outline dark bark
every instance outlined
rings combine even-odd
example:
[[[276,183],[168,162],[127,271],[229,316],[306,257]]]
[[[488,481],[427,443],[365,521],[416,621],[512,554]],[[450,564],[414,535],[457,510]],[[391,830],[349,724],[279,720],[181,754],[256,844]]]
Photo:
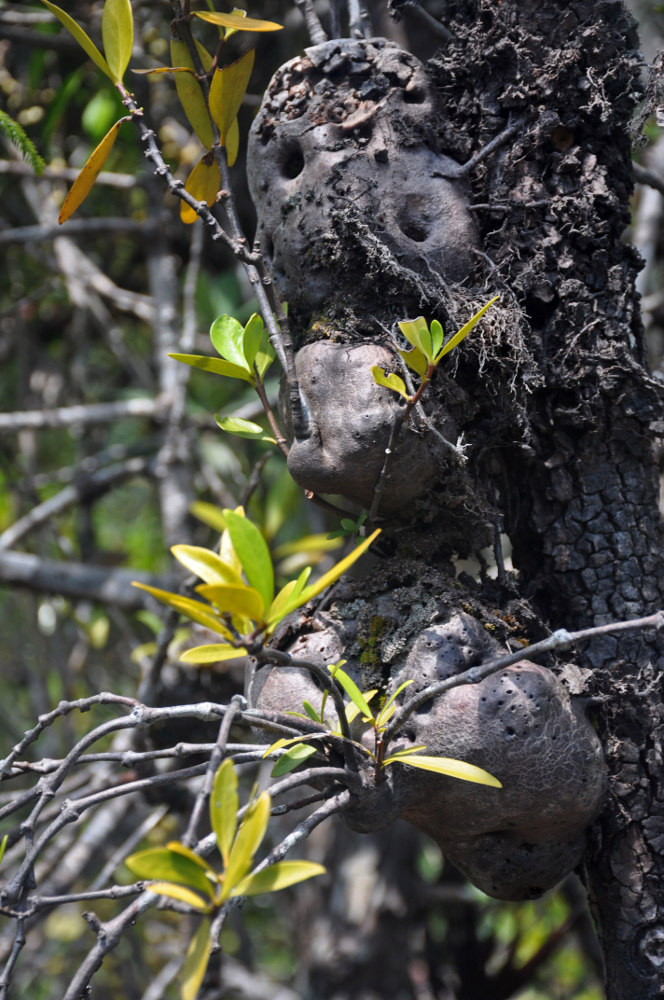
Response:
[[[309,54],[274,85],[255,139],[274,152],[282,107],[296,123],[317,100],[317,122],[334,122],[317,147],[310,126],[288,133],[282,164],[281,220],[262,230],[306,340],[385,340],[384,328],[405,315],[437,315],[449,326],[468,318],[467,308],[497,290],[503,296],[486,333],[466,342],[452,377],[440,376],[434,389],[438,423],[463,429],[472,447],[465,469],[448,454],[437,461],[418,501],[390,497],[383,593],[393,598],[404,590],[406,552],[419,568],[411,577],[440,600],[448,555],[479,548],[502,526],[513,543],[519,586],[493,592],[497,604],[527,598],[546,626],[575,628],[646,614],[664,605],[657,470],[651,441],[662,416],[661,388],[648,376],[634,283],[639,261],[623,237],[632,185],[629,124],[640,95],[638,45],[633,23],[619,2],[580,0],[572,4],[451,0],[446,22],[454,38],[429,64],[426,86],[410,63],[404,82],[382,51],[369,57],[369,69],[349,50],[334,51],[335,67],[322,69]],[[604,811],[592,828],[584,862],[585,876],[603,948],[608,999],[664,995],[662,680],[664,644],[657,635],[597,641],[578,653],[577,662],[590,670],[586,692],[600,701],[596,713],[610,776]],[[341,619],[356,619],[344,655],[365,636],[362,624],[378,613],[388,620],[387,637],[412,643],[417,630],[413,609],[420,607],[419,629],[436,619],[410,591],[407,612],[393,620],[374,577],[370,587],[339,601]],[[415,194],[420,153],[430,175],[448,178],[436,197],[449,200],[458,243],[436,241],[437,216]],[[364,414],[338,387],[345,417],[336,434],[369,442]],[[394,167],[394,189],[383,176],[376,199],[362,164],[369,153],[378,172],[388,160]],[[382,668],[393,673],[404,663],[382,641]],[[308,287],[289,256],[312,267],[317,280]],[[408,207],[408,219],[390,227],[392,201]],[[317,424],[321,457],[333,428]],[[504,141],[486,158],[472,159],[501,134]],[[361,94],[382,106],[368,115]],[[383,90],[372,94],[366,80],[379,78]],[[353,495],[342,476],[337,492]],[[478,228],[466,224],[467,204]],[[531,615],[524,631],[538,632]],[[385,131],[393,138],[382,154]]]

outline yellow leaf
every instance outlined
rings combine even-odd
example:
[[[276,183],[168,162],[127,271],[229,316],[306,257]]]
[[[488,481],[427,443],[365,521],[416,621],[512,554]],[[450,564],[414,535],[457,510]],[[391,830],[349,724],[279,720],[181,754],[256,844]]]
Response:
[[[75,22],[71,16],[59,7],[47,0],[40,0],[60,21],[75,39],[102,72],[115,82],[113,74],[108,64],[97,47],[82,28]]]
[[[283,26],[275,22],[251,18],[238,14],[227,14],[216,12],[205,12],[193,11],[193,15],[203,20],[221,27],[230,28],[240,31],[271,32],[270,31],[282,30]]]
[[[211,122],[202,88],[193,74],[180,72],[175,74],[175,83],[178,96],[185,114],[196,134],[205,148],[210,150],[214,141]],[[189,51],[187,44],[179,39],[171,38],[170,44],[171,60],[174,66],[180,66],[195,70],[194,60]],[[211,56],[200,44],[195,43],[203,66],[207,72],[212,64]]]
[[[236,586],[242,585],[242,580],[232,567],[222,560],[220,556],[212,550],[197,546],[180,544],[171,547],[171,552],[180,563],[206,583],[213,584],[230,584]]]
[[[211,949],[210,926],[207,921],[203,921],[197,930],[189,945],[182,969],[182,977],[181,996],[182,1000],[196,1000],[208,963]]]
[[[404,757],[399,756],[389,757],[383,762],[383,766],[396,762],[475,783],[502,788],[502,783],[487,771],[473,765],[451,758],[420,755],[415,754]]]
[[[232,635],[226,626],[222,624],[216,616],[212,608],[202,602],[174,593],[133,581],[132,585],[149,593],[159,601],[168,605],[190,619],[230,639]]]
[[[322,865],[312,862],[295,860],[278,862],[259,872],[248,875],[237,883],[232,891],[231,896],[254,895],[266,892],[277,891],[316,876],[326,874],[326,870]]]
[[[73,214],[86,198],[91,190],[98,175],[106,162],[115,142],[121,125],[125,119],[121,119],[113,125],[92,153],[78,175],[67,195],[61,209],[58,220],[61,225]]]
[[[263,597],[255,588],[244,585],[238,586],[223,584],[204,584],[195,588],[199,593],[217,607],[224,613],[237,614],[244,616],[256,622],[262,621],[265,607]]]
[[[409,400],[409,396],[403,379],[394,373],[386,374],[384,369],[377,365],[371,367],[371,372],[375,382],[377,385],[386,387],[400,394],[404,399]]]
[[[200,664],[205,664],[215,662],[219,662],[230,659],[247,655],[247,650],[243,647],[239,647],[223,644],[209,644],[198,646],[187,650],[180,656],[180,661],[185,663]]]
[[[185,184],[185,190],[198,201],[205,201],[209,206],[213,206],[221,184],[219,170],[215,161],[206,153],[191,171]],[[196,211],[184,201],[180,201],[180,218],[186,224],[194,223],[198,218]]]
[[[236,118],[245,94],[254,63],[255,50],[250,50],[234,62],[222,69],[216,69],[210,87],[210,111],[220,133],[220,144],[225,147],[227,134],[233,122]]]
[[[238,795],[238,782],[236,770],[232,760],[228,757],[220,766],[216,772],[209,807],[210,821],[225,868],[228,864],[232,845],[235,837],[237,825]]]
[[[200,912],[209,912],[211,905],[203,900],[197,893],[190,889],[173,883],[163,882],[155,882],[145,887],[147,890],[157,894],[183,902]]]
[[[105,0],[102,16],[102,37],[106,59],[113,75],[114,82],[121,82],[132,54],[134,30],[132,12],[130,0]]]
[[[236,161],[239,150],[239,146],[240,136],[237,116],[229,127],[226,136],[226,146],[228,167],[232,167]]]

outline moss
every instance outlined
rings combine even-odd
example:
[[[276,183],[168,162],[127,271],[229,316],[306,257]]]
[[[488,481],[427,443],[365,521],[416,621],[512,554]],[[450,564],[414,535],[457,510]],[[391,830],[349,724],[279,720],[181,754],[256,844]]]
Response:
[[[358,635],[358,643],[360,650],[359,662],[363,671],[373,671],[380,670],[381,666],[380,646],[383,636],[388,632],[390,620],[379,615],[375,615],[370,618],[368,632],[364,635]]]

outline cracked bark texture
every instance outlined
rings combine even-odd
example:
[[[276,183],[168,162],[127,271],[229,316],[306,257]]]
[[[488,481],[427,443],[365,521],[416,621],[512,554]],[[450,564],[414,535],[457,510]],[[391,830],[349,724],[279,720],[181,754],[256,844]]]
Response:
[[[384,573],[392,573],[391,593],[403,580],[403,554],[419,562],[418,581],[439,570],[450,552],[478,549],[499,526],[511,536],[519,592],[548,626],[575,628],[648,613],[662,606],[664,595],[657,475],[651,440],[662,422],[661,387],[648,376],[634,281],[640,262],[623,238],[632,186],[629,123],[640,95],[638,42],[632,21],[617,0],[579,0],[571,4],[473,0],[449,0],[446,23],[454,38],[429,62],[421,114],[399,114],[390,140],[401,150],[425,149],[448,162],[462,166],[508,126],[516,126],[511,140],[469,171],[469,199],[478,234],[464,237],[464,282],[437,257],[428,258],[418,220],[409,219],[411,250],[385,236],[359,191],[348,191],[328,205],[327,227],[316,244],[314,297],[291,282],[293,314],[306,341],[386,342],[385,328],[403,315],[437,315],[448,329],[491,292],[501,291],[501,309],[455,361],[454,379],[443,373],[430,395],[430,407],[448,415],[451,398],[455,423],[471,443],[469,466],[461,473],[450,465],[406,511],[387,548]],[[599,724],[608,770],[609,794],[584,856],[585,877],[604,953],[608,999],[664,996],[664,800],[662,796],[662,674],[664,642],[652,633],[623,638],[597,641],[580,651],[575,661],[591,671],[586,692],[600,699]],[[355,142],[354,156],[376,139],[364,136],[358,102],[339,111],[337,127],[350,120],[345,143]],[[358,593],[340,597],[341,614],[370,617],[376,606],[357,607]],[[394,624],[382,638],[381,661],[390,665],[384,648],[400,631]],[[300,176],[305,164],[298,159],[285,170],[288,183]],[[290,225],[301,219],[301,199],[287,204]],[[493,595],[504,611],[514,592]],[[436,619],[432,609],[421,616],[420,629]],[[444,585],[438,579],[430,592],[438,598]],[[307,241],[296,249],[307,257]]]

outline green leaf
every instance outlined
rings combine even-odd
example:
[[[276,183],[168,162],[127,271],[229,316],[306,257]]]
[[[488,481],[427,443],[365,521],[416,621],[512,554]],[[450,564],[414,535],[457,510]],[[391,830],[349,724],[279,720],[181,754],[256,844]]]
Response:
[[[303,702],[303,707],[308,717],[314,721],[319,723],[323,721],[322,720],[320,715],[309,701],[305,700]]]
[[[169,353],[169,357],[193,367],[216,374],[245,381],[253,385],[255,381],[254,377],[242,367],[217,358],[195,355],[175,353]]]
[[[125,859],[124,863],[129,870],[140,879],[172,882],[194,889],[210,899],[214,897],[213,885],[217,883],[217,873],[202,859],[187,850],[176,849],[176,842],[163,848],[152,848],[138,852]],[[184,846],[178,844],[177,848]]]
[[[251,874],[236,884],[232,895],[237,896],[243,895],[251,896],[267,892],[280,890],[318,875],[325,874],[326,870],[323,866],[312,862],[294,860],[290,861],[286,860],[277,863],[259,872]]]
[[[400,329],[407,341],[414,347],[418,348],[429,362],[433,360],[432,339],[427,323],[423,316],[419,316],[415,320],[403,321],[398,323]]]
[[[228,864],[231,849],[237,828],[237,812],[239,807],[237,774],[232,760],[228,758],[221,764],[216,773],[209,805],[210,819],[225,868]]]
[[[276,444],[276,440],[268,434],[260,425],[242,418],[235,418],[231,417],[219,418],[217,415],[216,420],[219,427],[226,432],[245,438],[251,439],[267,443]]]
[[[231,566],[224,562],[218,554],[212,550],[197,546],[180,544],[171,547],[171,551],[175,558],[192,573],[209,584],[223,584],[237,586],[243,586],[241,579]]]
[[[467,781],[500,788],[502,787],[502,783],[488,772],[476,766],[451,758],[420,755],[413,755],[402,761],[399,755],[393,755],[385,759],[384,766],[390,763],[397,762]]]
[[[113,82],[115,82],[114,75],[106,61],[99,50],[82,28],[74,20],[71,16],[59,7],[47,0],[40,0],[60,21],[75,39],[102,72]]]
[[[19,124],[4,111],[0,110],[0,133],[6,136],[22,155],[25,160],[31,165],[36,175],[43,175],[45,164],[33,143]]]
[[[2,839],[0,843],[0,865],[4,857],[5,852],[8,841],[8,833]]]
[[[228,315],[224,314],[216,318],[210,327],[210,338],[215,349],[222,358],[234,365],[251,372],[251,367],[244,356],[243,349],[244,329],[236,319]]]
[[[212,943],[210,937],[210,926],[208,921],[202,921],[189,945],[182,970],[181,1000],[196,1000],[201,985],[207,968]]]
[[[213,24],[238,31],[246,31],[265,32],[282,30],[283,26],[271,21],[255,19],[236,14],[227,14],[215,12],[205,12],[193,11],[193,15],[203,20]]]
[[[249,365],[252,366],[255,359],[263,337],[264,327],[262,317],[258,314],[254,312],[244,327],[243,342],[243,354]]]
[[[374,717],[367,701],[355,683],[340,665],[328,665],[328,669],[331,675],[341,686],[345,690],[352,702],[364,716],[373,721]]]
[[[496,302],[499,296],[495,296],[491,300],[482,307],[445,345],[435,358],[433,363],[437,365],[441,358],[454,349],[467,335],[471,331],[491,305]]]
[[[220,584],[204,584],[196,587],[196,591],[216,606],[222,613],[237,614],[250,619],[258,624],[263,620],[265,606],[261,594],[254,588],[243,584],[235,586]]]
[[[266,792],[262,792],[249,808],[244,817],[234,842],[224,876],[221,898],[222,901],[231,897],[236,885],[243,877],[251,866],[254,854],[260,845],[264,837],[270,817],[271,803],[270,795]]]
[[[360,712],[360,710],[358,706],[352,703],[348,703],[345,707],[345,712],[347,720],[350,724],[354,720]],[[378,689],[373,689],[362,693],[365,700],[368,704],[373,699],[378,692]],[[376,720],[372,718],[368,721],[375,723]],[[366,716],[366,713],[361,713],[365,716]]]
[[[139,582],[133,582],[132,585],[149,593],[158,600],[175,609],[188,618],[224,636],[229,639],[233,638],[232,634],[225,625],[221,623],[209,606],[201,602]]]
[[[146,887],[147,890],[156,894],[165,896],[186,904],[202,913],[206,913],[210,912],[212,904],[203,900],[198,893],[184,886],[180,886],[174,883],[168,882],[154,882]]]
[[[398,348],[398,352],[407,365],[421,377],[419,378],[424,378],[426,374],[428,366],[428,362],[424,354],[417,347],[413,347],[408,351],[404,351]]]
[[[371,367],[371,372],[376,384],[386,387],[400,394],[407,402],[410,398],[403,379],[394,373],[387,375],[384,369],[376,365]]]
[[[275,764],[271,772],[271,776],[276,778],[284,775],[294,770],[297,766],[317,752],[317,748],[306,744],[298,744],[285,752]]]
[[[114,82],[121,82],[131,57],[133,44],[134,30],[132,11],[130,0],[105,0],[102,16],[101,30],[105,56],[114,78]]]
[[[230,659],[247,655],[247,650],[241,646],[236,647],[231,645],[223,644],[207,644],[188,649],[181,654],[180,661],[185,663],[200,664],[205,664],[215,662],[219,662]]]
[[[442,347],[444,338],[443,328],[438,320],[433,320],[430,325],[430,330],[432,342],[432,352],[434,357],[436,356]]]
[[[262,596],[265,608],[270,608],[274,595],[274,572],[271,558],[267,544],[261,533],[253,523],[234,511],[224,510],[228,530],[234,550],[240,561],[248,581]]]
[[[262,385],[265,375],[275,359],[276,355],[271,343],[268,340],[264,348],[260,349],[257,353],[254,362],[254,366]]]

